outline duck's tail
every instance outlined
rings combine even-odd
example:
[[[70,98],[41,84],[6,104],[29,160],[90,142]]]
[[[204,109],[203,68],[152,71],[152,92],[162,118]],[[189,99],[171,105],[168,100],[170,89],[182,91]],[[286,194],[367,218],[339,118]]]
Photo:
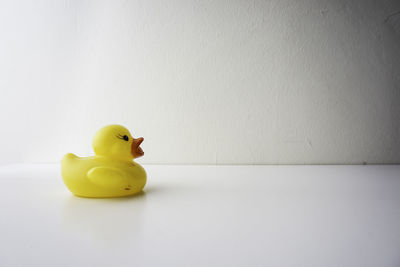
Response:
[[[62,160],[63,161],[64,161],[77,158],[78,157],[74,154],[72,153],[68,153],[66,154],[65,154]]]

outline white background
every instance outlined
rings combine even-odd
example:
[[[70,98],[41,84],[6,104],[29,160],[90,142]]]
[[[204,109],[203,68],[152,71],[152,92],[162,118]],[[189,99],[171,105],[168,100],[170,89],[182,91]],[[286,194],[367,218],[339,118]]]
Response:
[[[91,139],[96,130],[106,124],[119,123],[128,127],[135,136],[145,136],[143,163],[223,164],[326,163],[400,163],[400,15],[388,17],[400,9],[400,1],[156,1],[0,1],[0,163],[21,162],[58,162],[64,153],[72,152],[81,156],[91,154]]]

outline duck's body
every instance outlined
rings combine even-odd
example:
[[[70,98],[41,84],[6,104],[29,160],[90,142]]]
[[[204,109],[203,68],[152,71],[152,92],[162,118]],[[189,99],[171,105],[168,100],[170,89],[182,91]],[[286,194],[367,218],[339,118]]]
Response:
[[[70,191],[77,196],[86,197],[118,197],[132,195],[141,192],[146,183],[146,171],[139,165],[131,160],[135,157],[143,155],[143,152],[139,146],[143,139],[133,139],[124,127],[115,125],[104,127],[95,137],[94,144],[96,156],[90,157],[78,157],[71,153],[66,154],[61,162],[61,171],[64,182]],[[132,156],[127,156],[125,146],[129,144],[129,154]],[[119,135],[127,138],[120,138]]]
[[[78,157],[73,154],[66,154],[62,160],[62,174],[64,182],[71,192],[78,196],[85,197],[117,197],[135,194],[142,191],[146,183],[146,172],[140,165],[134,162],[122,162],[97,156],[89,157]]]

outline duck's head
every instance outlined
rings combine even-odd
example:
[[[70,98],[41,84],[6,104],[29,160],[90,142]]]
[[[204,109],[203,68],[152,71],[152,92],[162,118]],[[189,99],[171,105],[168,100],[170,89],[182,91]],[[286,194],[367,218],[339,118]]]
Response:
[[[124,127],[120,125],[110,125],[104,127],[98,131],[95,135],[93,139],[93,148],[96,155],[100,156],[104,156],[119,160],[131,160],[140,157],[144,155],[144,153],[140,146],[144,139],[143,137],[137,138],[138,139],[133,138],[128,130]]]

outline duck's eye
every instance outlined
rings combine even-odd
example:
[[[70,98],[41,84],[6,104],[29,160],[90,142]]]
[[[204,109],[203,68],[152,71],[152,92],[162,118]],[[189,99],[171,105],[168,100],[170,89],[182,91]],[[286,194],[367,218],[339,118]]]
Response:
[[[123,136],[119,134],[116,136],[120,139],[122,139],[126,141],[129,141],[129,137],[126,135]]]

